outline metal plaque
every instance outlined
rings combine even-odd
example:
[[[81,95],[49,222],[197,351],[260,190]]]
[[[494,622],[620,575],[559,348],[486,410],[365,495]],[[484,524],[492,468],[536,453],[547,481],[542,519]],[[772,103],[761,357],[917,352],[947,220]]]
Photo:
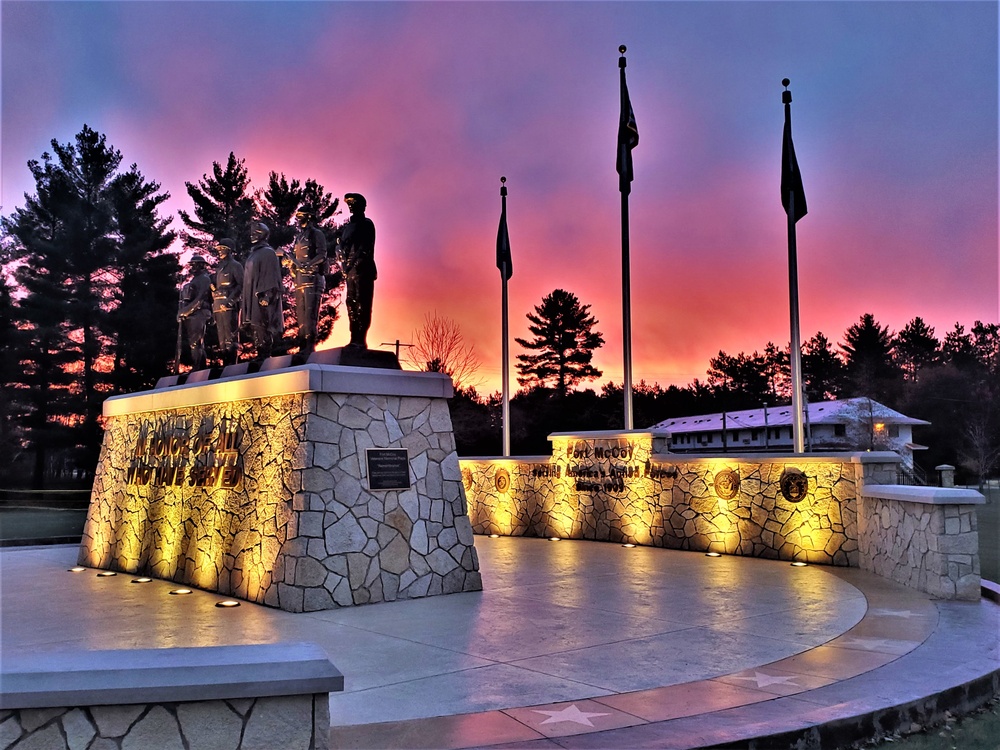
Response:
[[[409,472],[408,455],[406,449],[367,449],[366,454],[369,485],[370,490],[394,490],[409,489],[411,485]]]

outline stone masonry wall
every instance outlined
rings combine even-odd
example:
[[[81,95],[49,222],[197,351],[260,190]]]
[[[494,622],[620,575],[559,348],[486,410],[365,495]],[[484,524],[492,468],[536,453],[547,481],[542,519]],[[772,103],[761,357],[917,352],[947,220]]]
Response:
[[[806,457],[698,458],[654,452],[656,439],[639,435],[616,438],[553,438],[553,456],[524,459],[461,460],[461,465],[473,528],[476,533],[590,539],[851,566],[858,565],[857,499],[861,468],[847,456],[836,458]],[[784,491],[792,474],[800,477],[789,500]]]
[[[482,584],[462,487],[447,401],[443,399],[315,393],[310,395],[310,416],[294,464],[302,480],[292,505],[298,517],[297,536],[284,544],[273,574],[278,586],[263,601],[294,612],[482,589]],[[412,483],[411,489],[374,491],[367,488],[364,450],[370,448],[405,448],[408,454]]]
[[[968,600],[979,600],[981,587],[976,508],[973,504],[932,504],[862,496],[860,500],[859,543],[861,568],[940,598]]]
[[[326,750],[329,746],[329,697],[326,692],[312,695],[284,696],[174,703],[0,710],[0,748],[24,750],[150,750],[216,750],[223,747],[229,750]]]
[[[129,414],[109,417],[79,557],[80,565],[154,576],[293,611],[308,610],[482,589],[446,399],[437,398],[308,392]],[[405,449],[411,483],[406,490],[371,490],[367,479],[366,448]]]

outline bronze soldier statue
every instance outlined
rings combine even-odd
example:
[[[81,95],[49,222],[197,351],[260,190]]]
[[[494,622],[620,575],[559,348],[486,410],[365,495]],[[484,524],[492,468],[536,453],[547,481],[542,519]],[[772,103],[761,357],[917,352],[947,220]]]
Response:
[[[241,312],[243,324],[250,326],[258,358],[265,358],[270,356],[283,335],[281,266],[275,251],[267,242],[269,231],[267,224],[253,223],[250,231],[252,246],[244,268]]]
[[[325,286],[325,277],[324,272],[327,259],[327,243],[323,231],[316,226],[314,213],[304,206],[295,213],[295,221],[300,230],[295,239],[291,255],[285,258],[293,270],[298,341],[300,353],[312,353],[316,344],[319,305]]]
[[[225,238],[218,241],[215,246],[215,251],[220,261],[216,267],[212,287],[212,307],[220,350],[224,364],[235,364],[237,359],[238,339],[238,325],[239,305],[243,284],[244,270],[242,266],[233,256],[236,246],[232,239]]]
[[[339,241],[341,265],[346,278],[346,300],[351,334],[350,347],[367,348],[366,337],[371,321],[374,283],[377,278],[377,270],[374,258],[375,230],[373,222],[365,216],[366,200],[361,194],[347,193],[345,199],[351,214],[351,219],[344,225]]]
[[[181,287],[178,315],[178,321],[182,326],[188,342],[193,370],[203,369],[205,365],[205,352],[204,339],[208,323],[211,318],[212,302],[211,283],[205,258],[198,253],[191,257],[189,264],[191,278]]]

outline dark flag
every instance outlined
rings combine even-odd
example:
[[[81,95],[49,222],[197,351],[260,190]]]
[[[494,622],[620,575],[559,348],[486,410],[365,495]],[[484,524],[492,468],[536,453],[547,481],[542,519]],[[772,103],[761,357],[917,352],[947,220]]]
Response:
[[[807,206],[803,188],[802,180],[795,154],[792,140],[790,106],[791,97],[790,92],[785,91],[784,116],[785,114],[782,150],[781,201],[787,215],[789,211],[790,196],[794,191],[794,214],[793,221],[796,222],[807,214]]]
[[[497,266],[501,273],[504,281],[509,280],[512,275],[512,264],[509,239],[506,216],[506,202],[507,190],[505,185],[501,187],[502,205],[501,215],[498,229],[496,255],[497,262]],[[505,181],[506,177],[501,179]]]
[[[627,88],[625,72],[625,59],[624,55],[619,59],[620,75],[621,103],[620,119],[618,135],[618,148],[616,169],[620,177],[620,192],[624,194],[630,193],[633,170],[632,150],[638,143],[639,137],[635,118]]]

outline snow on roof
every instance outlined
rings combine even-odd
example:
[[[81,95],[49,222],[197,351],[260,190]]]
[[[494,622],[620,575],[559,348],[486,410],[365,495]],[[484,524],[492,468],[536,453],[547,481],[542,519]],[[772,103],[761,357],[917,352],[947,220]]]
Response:
[[[929,425],[927,421],[909,417],[880,403],[862,397],[850,399],[827,401],[807,404],[808,423],[813,424],[844,424],[870,418],[887,424],[918,425]],[[725,430],[788,426],[792,424],[792,412],[790,404],[757,409],[725,412]],[[674,433],[703,432],[723,429],[723,412],[674,418],[662,421],[648,428],[652,430],[664,430]]]

